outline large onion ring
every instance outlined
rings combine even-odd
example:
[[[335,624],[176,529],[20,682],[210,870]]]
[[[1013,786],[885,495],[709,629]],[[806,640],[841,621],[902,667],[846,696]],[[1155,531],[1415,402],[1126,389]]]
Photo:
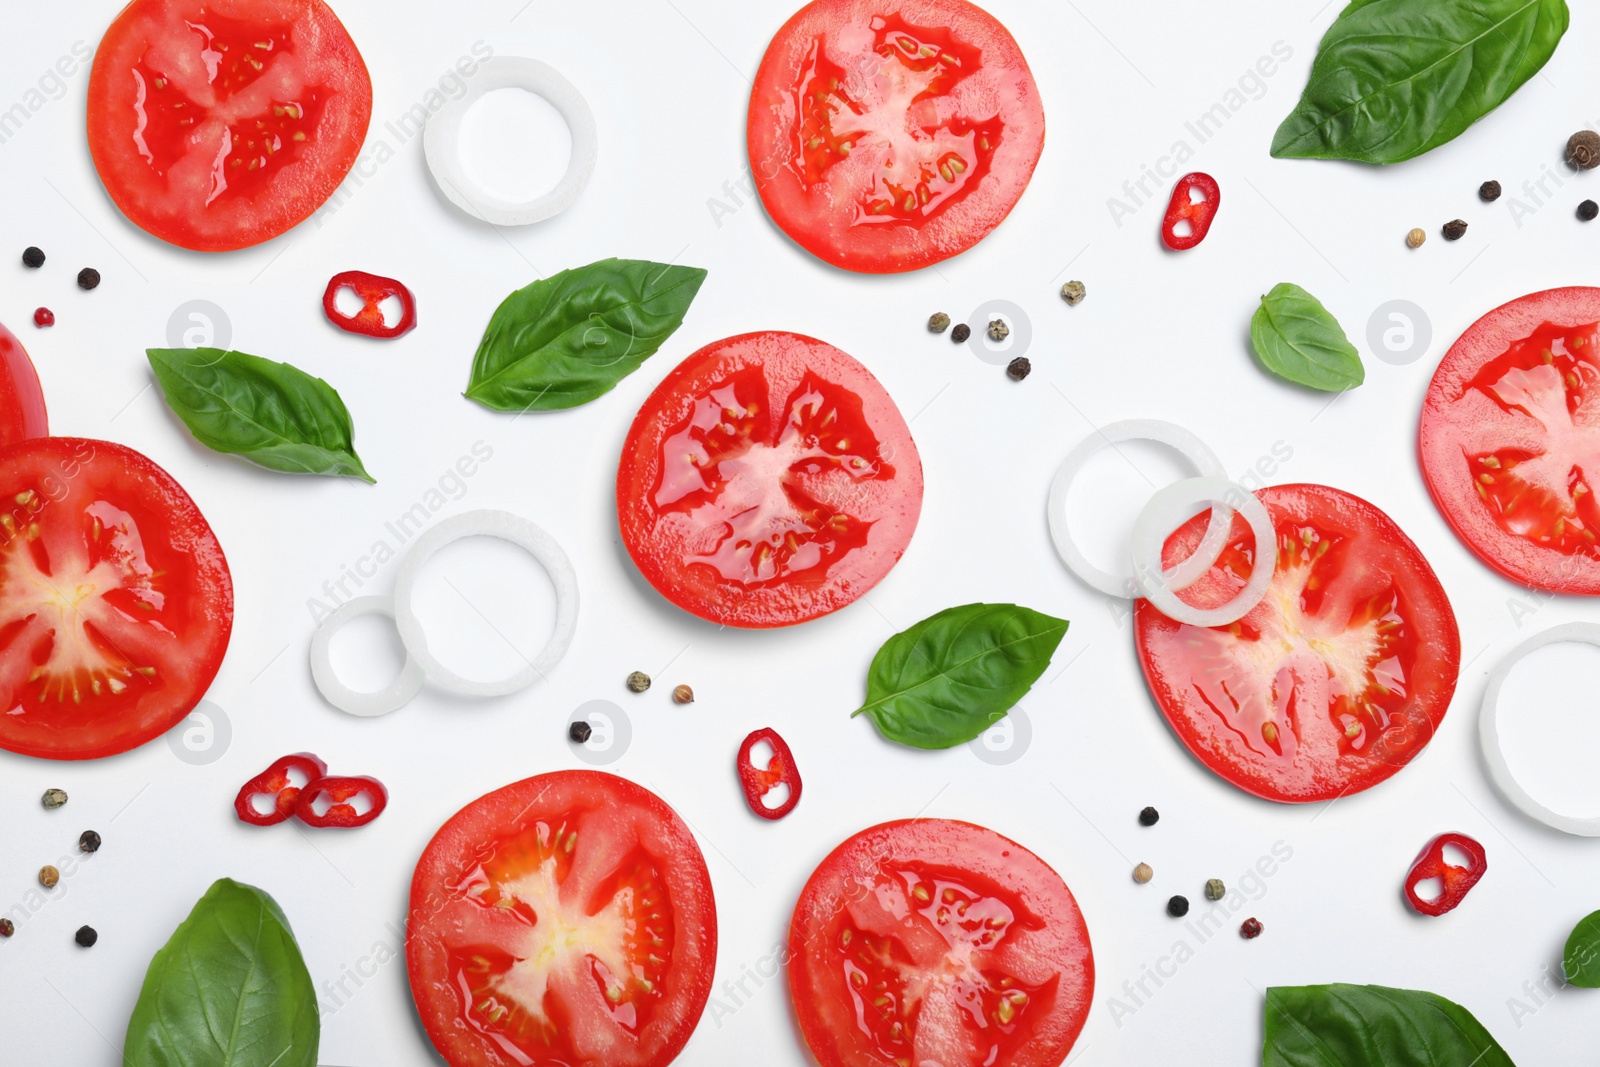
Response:
[[[1277,556],[1277,537],[1271,518],[1263,504],[1245,488],[1223,478],[1197,478],[1174,483],[1155,493],[1136,522],[1132,539],[1134,575],[1141,593],[1153,606],[1175,621],[1201,627],[1226,626],[1241,619],[1264,599],[1274,573]],[[1188,586],[1175,584],[1161,568],[1163,546],[1174,531],[1195,514],[1197,505],[1212,504],[1213,526],[1218,512],[1227,513],[1231,527],[1232,509],[1236,508],[1249,524],[1256,538],[1256,562],[1245,588],[1229,603],[1205,610],[1185,603],[1175,593]]]

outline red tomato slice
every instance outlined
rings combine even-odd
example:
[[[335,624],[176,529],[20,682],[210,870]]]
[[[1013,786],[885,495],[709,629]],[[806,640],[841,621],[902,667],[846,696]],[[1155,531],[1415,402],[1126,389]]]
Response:
[[[30,438],[47,436],[48,432],[47,412],[42,390],[36,371],[21,342],[4,326],[0,324],[0,447]]]
[[[1423,472],[1435,502],[1462,541],[1486,563],[1515,582],[1559,592],[1600,595],[1600,506],[1594,495],[1600,484],[1600,288],[1565,288],[1526,296],[1485,315],[1458,340],[1442,360],[1426,395],[1419,431],[1419,449]]]
[[[718,944],[715,905],[705,861],[686,825],[660,797],[626,780],[597,771],[561,771],[514,783],[468,804],[442,827],[423,852],[412,883],[406,950],[412,993],[428,1036],[450,1067],[663,1067],[678,1055],[699,1021],[710,992]]]
[[[1445,592],[1420,552],[1388,516],[1360,498],[1320,485],[1293,485],[1267,488],[1257,494],[1271,516],[1278,536],[1276,572],[1264,601],[1231,627],[1207,629],[1176,623],[1142,600],[1135,609],[1137,648],[1151,693],[1179,739],[1212,771],[1250,794],[1281,802],[1321,801],[1364,790],[1392,776],[1428,745],[1448,709],[1461,663],[1457,623]],[[1247,582],[1256,556],[1253,533],[1237,515],[1231,544],[1205,578],[1182,594],[1184,600],[1207,607],[1230,601]],[[1204,533],[1208,511],[1179,529],[1164,547],[1167,566],[1191,555]]]
[[[121,445],[73,438],[39,438],[0,448],[0,710],[0,748],[32,756],[57,759],[90,759],[116,754],[145,743],[179,723],[202,698],[220,667],[232,630],[234,591],[220,544],[192,500],[174,480],[147,458]]]
[[[111,24],[96,53],[89,86],[88,137],[92,159],[112,200],[133,223],[162,240],[197,251],[227,251],[251,246],[276,237],[311,215],[339,186],[359,154],[370,120],[373,88],[363,59],[340,21],[322,0],[133,0]]]
[[[1039,91],[1016,41],[995,18],[964,0],[815,0],[793,16],[776,35],[763,58],[752,92],[748,120],[748,152],[758,193],[775,223],[809,252],[838,267],[872,273],[912,271],[970,249],[1001,223],[1020,199],[1042,152],[1046,125]]]
[[[814,872],[802,892],[790,926],[790,990],[802,1034],[821,1067],[903,1067],[907,1064],[936,1064],[942,1067],[1059,1067],[1085,1024],[1094,989],[1094,962],[1087,928],[1073,895],[1058,874],[1029,850],[990,830],[964,822],[920,819],[883,824],[858,833],[834,850]]]
[[[842,608],[866,593],[892,569],[909,544],[920,514],[923,485],[921,462],[908,427],[890,397],[865,367],[835,347],[802,335],[769,331],[725,339],[697,351],[670,373],[644,404],[627,437],[618,474],[618,507],[622,536],[639,570],[662,595],[684,609],[719,624],[758,628],[796,624]]]

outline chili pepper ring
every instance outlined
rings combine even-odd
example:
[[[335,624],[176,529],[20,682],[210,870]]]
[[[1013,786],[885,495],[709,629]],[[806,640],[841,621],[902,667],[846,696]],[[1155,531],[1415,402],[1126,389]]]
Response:
[[[419,538],[400,566],[394,597],[394,612],[400,636],[409,656],[415,659],[430,681],[455,694],[482,697],[502,696],[521,691],[547,675],[566,654],[575,633],[579,605],[576,575],[568,555],[545,530],[528,520],[503,511],[483,510],[466,513],[443,521]],[[420,572],[433,555],[454,541],[476,536],[494,537],[526,550],[548,573],[556,593],[556,619],[552,634],[544,649],[521,670],[503,680],[485,682],[467,678],[445,666],[430,650],[421,622],[413,609],[413,597]]]
[[[424,151],[430,172],[446,197],[465,213],[496,226],[519,226],[539,222],[563,212],[575,203],[592,176],[597,158],[597,130],[594,115],[582,93],[553,67],[532,58],[497,56],[484,61],[463,96],[449,101],[428,120],[424,134]],[[508,200],[489,191],[471,178],[461,158],[461,130],[464,118],[473,105],[486,94],[508,88],[519,88],[545,99],[560,113],[571,134],[571,155],[567,171],[554,190],[525,201]]]
[[[398,677],[388,686],[372,693],[362,693],[348,687],[339,677],[332,663],[330,649],[333,637],[349,621],[362,616],[377,614],[395,620],[395,604],[387,597],[360,597],[340,605],[321,625],[312,637],[310,657],[313,680],[324,698],[335,707],[351,715],[370,717],[386,715],[409,703],[423,687],[425,677],[423,668],[409,652]]]
[[[1498,728],[1498,705],[1502,689],[1512,670],[1529,654],[1551,644],[1566,643],[1583,643],[1600,647],[1600,623],[1573,622],[1558,626],[1536,635],[1519,645],[1503,658],[1491,674],[1486,688],[1479,720],[1479,737],[1491,781],[1506,800],[1525,814],[1547,826],[1575,836],[1600,837],[1600,817],[1583,818],[1563,815],[1538,802],[1524,789],[1511,770],[1501,745]]]

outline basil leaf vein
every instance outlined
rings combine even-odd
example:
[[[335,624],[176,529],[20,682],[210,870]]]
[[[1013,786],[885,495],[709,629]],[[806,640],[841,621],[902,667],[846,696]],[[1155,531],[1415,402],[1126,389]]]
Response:
[[[879,650],[870,668],[866,701],[852,716],[868,715],[884,738],[924,750],[949,748],[975,739],[1017,704],[1047,668],[1069,625],[1066,621],[1013,605],[972,604],[947,609],[890,638]]]
[[[195,349],[149,349],[146,354],[169,405],[199,442],[217,452],[240,455],[263,467],[281,472],[354,477],[373,482],[353,448],[353,420],[338,393],[326,382],[292,366],[235,351],[199,347]]]
[[[1568,984],[1583,988],[1600,988],[1600,910],[1587,916],[1577,924],[1566,942],[1563,957],[1563,967]]]
[[[1364,382],[1364,369],[1358,352],[1335,317],[1312,295],[1297,285],[1282,282],[1264,297],[1251,323],[1252,347],[1260,364],[1271,373],[1285,380],[1321,391],[1338,392],[1357,387]]]
[[[1272,148],[1273,157],[1343,159],[1378,164],[1398,163],[1451,141],[1507,100],[1546,64],[1568,27],[1570,16],[1565,0],[1355,0],[1347,6],[1323,38],[1301,101],[1277,130]]]
[[[476,353],[466,396],[490,409],[502,411],[558,410],[580,406],[605,394],[642,365],[678,329],[708,273],[702,269],[633,260],[607,259],[538,281],[509,295],[494,313]]]
[[[1332,985],[1269,988],[1266,992],[1262,1065],[1268,1067],[1436,1067],[1440,1064],[1471,1064],[1475,1067],[1515,1067],[1505,1051],[1467,1009],[1433,993],[1376,986]]]
[[[275,901],[262,890],[224,878],[213,884],[150,964],[127,1030],[123,1060],[130,1067],[315,1067],[320,1039],[320,1022],[314,986],[288,922]]]

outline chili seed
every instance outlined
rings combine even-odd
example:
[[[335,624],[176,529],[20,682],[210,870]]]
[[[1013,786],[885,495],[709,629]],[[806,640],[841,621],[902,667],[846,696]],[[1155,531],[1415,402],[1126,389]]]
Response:
[[[964,343],[969,339],[971,332],[970,326],[965,323],[957,323],[951,332],[951,338],[954,343]]]
[[[1173,917],[1184,917],[1188,912],[1190,907],[1188,899],[1181,895],[1175,895],[1168,900],[1166,907],[1167,913]]]
[[[989,338],[996,343],[1002,342],[1012,333],[1009,326],[1001,317],[990,320],[986,331]]]
[[[1259,936],[1263,931],[1263,924],[1257,919],[1253,917],[1246,920],[1241,924],[1240,931],[1241,936],[1246,939],[1253,939]]]
[[[1013,380],[1022,382],[1031,372],[1031,362],[1023,357],[1018,357],[1010,362],[1007,367],[1007,374]]]
[[[53,313],[50,309],[43,307],[38,307],[34,313],[33,318],[34,324],[39,328],[44,328],[55,325],[55,317]]]
[[[0,919],[0,937],[9,938],[14,935],[15,929],[13,922],[8,919]]]
[[[1136,883],[1141,884],[1146,884],[1153,878],[1153,870],[1148,863],[1140,863],[1133,869],[1133,878]]]
[[[626,680],[626,685],[629,690],[635,693],[645,693],[651,686],[652,682],[650,677],[642,672],[635,671],[629,674]]]
[[[928,328],[930,332],[937,334],[943,333],[951,325],[951,320],[948,314],[942,312],[938,312],[929,317],[928,324]]]
[[[47,889],[55,887],[59,883],[60,877],[59,869],[51,865],[46,865],[40,869],[38,876],[39,883]]]
[[[693,703],[695,698],[692,688],[687,685],[679,685],[674,688],[672,695],[675,702],[679,704],[688,704]]]
[[[35,246],[28,246],[22,254],[22,263],[27,267],[35,269],[42,267],[46,259],[45,253],[39,248]]]
[[[1410,248],[1415,249],[1420,247],[1425,243],[1427,236],[1425,231],[1421,228],[1413,228],[1407,235],[1407,244]]]
[[[1577,215],[1580,220],[1586,222],[1593,221],[1596,217],[1600,217],[1600,205],[1591,199],[1583,201],[1579,206],[1577,210]]]
[[[1140,825],[1147,827],[1155,825],[1158,821],[1160,817],[1159,812],[1152,806],[1148,806],[1140,811],[1138,818]]]
[[[1443,228],[1443,235],[1447,240],[1456,241],[1465,235],[1468,229],[1468,223],[1458,218],[1446,224]]]
[[[1591,130],[1582,130],[1572,136],[1567,143],[1566,160],[1569,165],[1578,170],[1588,170],[1600,165],[1600,135]]]
[[[1086,298],[1086,288],[1081,281],[1073,280],[1064,284],[1061,290],[1062,299],[1070,306],[1076,306]]]
[[[1207,899],[1211,901],[1221,901],[1226,894],[1226,890],[1224,882],[1219,879],[1214,878],[1206,880],[1205,889],[1205,894]]]
[[[588,721],[578,720],[571,723],[569,729],[569,737],[574,743],[583,744],[588,742],[592,735],[592,726]]]
[[[1498,200],[1502,194],[1502,185],[1497,181],[1492,180],[1484,182],[1480,187],[1479,192],[1480,198],[1485,202],[1493,202]]]
[[[85,268],[79,272],[77,279],[78,286],[84,290],[92,290],[98,287],[101,281],[100,273],[95,268]]]
[[[86,925],[79,928],[75,934],[75,940],[78,945],[84,948],[94,947],[98,939],[98,935],[94,928]]]
[[[69,799],[66,792],[56,787],[45,791],[42,797],[42,804],[47,809],[57,809],[65,805]]]
[[[91,854],[98,851],[102,843],[102,837],[92,829],[81,833],[79,840],[80,851]]]

